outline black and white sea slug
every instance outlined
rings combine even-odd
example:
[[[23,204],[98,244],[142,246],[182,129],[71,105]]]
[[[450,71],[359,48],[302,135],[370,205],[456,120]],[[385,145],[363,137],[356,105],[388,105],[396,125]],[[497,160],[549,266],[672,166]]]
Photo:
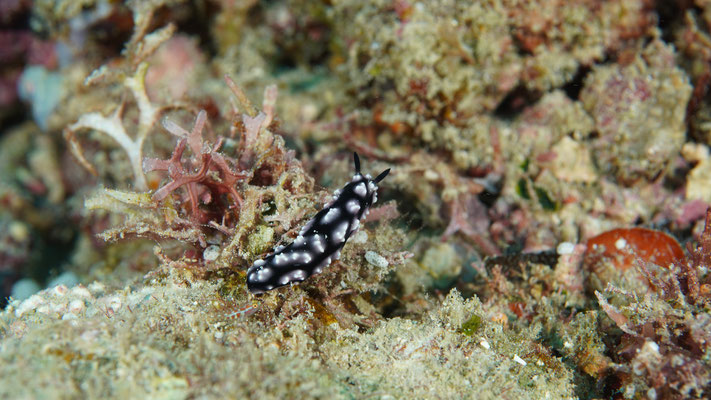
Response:
[[[292,283],[298,283],[315,274],[321,273],[334,259],[338,259],[342,248],[350,236],[358,229],[360,221],[367,216],[369,209],[377,200],[378,183],[386,177],[391,169],[384,170],[374,179],[369,175],[361,175],[359,155],[354,153],[355,174],[350,182],[334,193],[332,200],[309,221],[305,225],[292,243],[284,247],[278,247],[268,256],[255,262],[247,272],[247,287],[252,294],[259,294]]]

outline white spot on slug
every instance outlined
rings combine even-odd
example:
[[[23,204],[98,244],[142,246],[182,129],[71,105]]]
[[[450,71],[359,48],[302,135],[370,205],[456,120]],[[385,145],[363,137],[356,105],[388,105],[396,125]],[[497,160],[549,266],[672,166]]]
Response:
[[[286,255],[279,253],[280,254],[276,254],[274,258],[274,264],[278,266],[286,264],[288,262],[288,258]]]
[[[355,215],[359,210],[360,212],[361,207],[358,201],[356,200],[351,200],[347,202],[346,207],[349,213]]]
[[[299,247],[304,245],[305,244],[305,240],[303,236],[301,235],[300,235],[294,240],[293,244],[294,246],[298,246]]]
[[[354,191],[358,196],[362,197],[364,197],[368,194],[367,189],[365,183],[360,182],[362,183],[357,184],[355,188],[354,187]]]
[[[268,268],[262,268],[255,273],[250,275],[250,281],[253,282],[264,282],[268,280],[273,274],[273,273],[272,269]]]
[[[311,254],[307,253],[308,252],[304,252],[299,254],[299,258],[302,263],[307,264],[311,262],[312,258]]]
[[[349,224],[347,222],[343,222],[333,231],[332,241],[334,244],[338,244],[344,242],[348,227]]]
[[[325,250],[325,242],[324,238],[320,235],[316,234],[311,237],[311,244],[315,251],[319,254],[323,253]]]
[[[305,271],[301,269],[296,269],[298,270],[291,271],[288,275],[291,281],[302,281],[306,279],[307,275]]]
[[[332,208],[322,217],[321,222],[324,224],[329,224],[335,220],[340,215],[340,211],[336,208]]]

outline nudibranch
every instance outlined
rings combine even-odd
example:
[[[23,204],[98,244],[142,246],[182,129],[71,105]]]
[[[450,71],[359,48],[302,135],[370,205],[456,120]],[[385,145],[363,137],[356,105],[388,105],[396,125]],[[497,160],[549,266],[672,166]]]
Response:
[[[386,169],[374,179],[369,175],[361,175],[359,155],[354,153],[355,176],[340,190],[336,190],[330,202],[304,225],[296,239],[290,244],[283,247],[278,247],[266,257],[255,262],[247,272],[247,287],[251,293],[258,294],[293,283],[299,283],[313,275],[318,274],[334,260],[339,259],[341,250],[351,235],[358,229],[360,222],[368,215],[370,207],[377,201],[377,184],[387,176],[391,169]]]

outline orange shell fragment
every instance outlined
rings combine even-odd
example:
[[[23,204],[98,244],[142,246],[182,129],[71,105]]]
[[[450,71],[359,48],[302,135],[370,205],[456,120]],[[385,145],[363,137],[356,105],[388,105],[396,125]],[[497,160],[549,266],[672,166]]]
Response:
[[[591,238],[587,242],[586,256],[609,258],[618,269],[625,270],[634,266],[634,260],[639,259],[643,261],[650,262],[663,267],[667,267],[671,264],[685,260],[685,254],[676,239],[665,233],[660,231],[644,228],[634,227],[636,228],[619,228],[608,231]]]

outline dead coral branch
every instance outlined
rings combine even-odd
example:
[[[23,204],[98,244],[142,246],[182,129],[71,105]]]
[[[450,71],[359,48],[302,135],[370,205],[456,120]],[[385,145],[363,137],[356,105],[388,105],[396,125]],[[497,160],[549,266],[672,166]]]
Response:
[[[70,144],[69,148],[81,165],[94,175],[98,175],[96,170],[83,154],[82,147],[77,140],[76,132],[80,130],[92,130],[100,132],[113,139],[127,154],[134,176],[135,189],[143,191],[148,189],[142,166],[144,143],[153,126],[163,112],[178,105],[158,106],[150,101],[145,86],[145,79],[149,64],[144,60],[173,35],[176,26],[169,25],[147,34],[146,30],[152,11],[144,13],[134,10],[134,18],[141,27],[126,46],[124,52],[123,67],[109,68],[107,64],[97,69],[86,78],[85,85],[90,85],[102,81],[117,82],[125,87],[132,95],[139,113],[135,136],[129,135],[123,121],[123,115],[126,104],[124,99],[109,117],[97,112],[93,112],[82,115],[78,121],[65,128],[64,137]]]
[[[65,128],[65,138],[72,144],[70,148],[83,166],[91,166],[81,152],[81,148],[76,142],[76,131],[85,129],[98,131],[112,138],[127,153],[134,175],[136,190],[147,190],[146,179],[142,169],[143,145],[150,130],[162,111],[161,109],[154,106],[149,100],[145,90],[145,76],[148,65],[144,63],[139,66],[134,76],[129,77],[124,80],[124,85],[131,90],[139,110],[139,121],[137,133],[133,138],[128,134],[123,123],[123,114],[125,107],[125,102],[121,103],[111,115],[107,117],[98,112],[94,112],[82,115],[77,122]],[[95,170],[92,166],[89,171],[96,175]]]

